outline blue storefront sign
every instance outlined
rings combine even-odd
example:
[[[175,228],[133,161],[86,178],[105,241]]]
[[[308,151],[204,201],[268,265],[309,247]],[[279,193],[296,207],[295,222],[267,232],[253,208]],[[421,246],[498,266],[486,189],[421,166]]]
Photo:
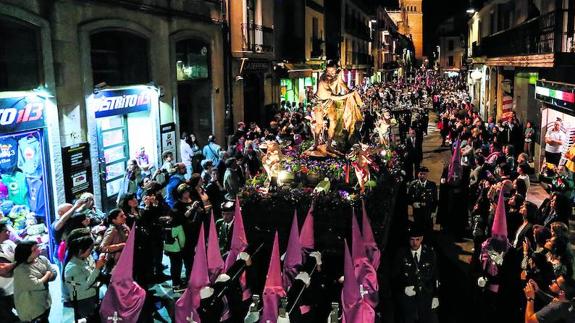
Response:
[[[154,99],[157,97],[155,89],[147,86],[139,86],[120,89],[109,89],[101,90],[94,94],[93,99],[93,109],[96,118],[100,118],[142,111],[146,111],[150,110]]]
[[[25,93],[12,96],[0,97],[0,134],[4,134],[18,132],[26,130],[42,128],[45,127],[45,99],[33,93]]]

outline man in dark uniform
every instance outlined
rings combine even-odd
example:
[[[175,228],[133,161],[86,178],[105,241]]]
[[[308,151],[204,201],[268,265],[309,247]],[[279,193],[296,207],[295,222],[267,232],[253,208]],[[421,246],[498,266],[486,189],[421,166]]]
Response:
[[[392,278],[396,285],[395,287],[400,313],[404,323],[433,323],[437,322],[435,310],[439,305],[439,301],[437,297],[438,279],[436,256],[432,247],[422,244],[424,233],[416,226],[412,226],[409,230],[409,248],[404,247],[399,250],[394,263]]]
[[[429,233],[433,230],[433,226],[432,213],[437,209],[437,190],[436,183],[428,180],[427,175],[429,171],[425,166],[419,168],[418,174],[418,178],[411,182],[408,187],[407,196],[409,202],[412,206],[415,225]]]
[[[410,128],[409,131],[408,136],[405,142],[406,150],[406,161],[405,166],[407,177],[410,181],[415,178],[414,171],[416,175],[420,167],[420,164],[423,158],[422,145],[422,138],[418,138],[415,128]]]
[[[228,201],[221,204],[221,208],[222,218],[216,220],[215,224],[218,236],[218,240],[220,248],[220,250],[224,255],[230,248],[231,239],[233,226],[235,203],[232,201]]]

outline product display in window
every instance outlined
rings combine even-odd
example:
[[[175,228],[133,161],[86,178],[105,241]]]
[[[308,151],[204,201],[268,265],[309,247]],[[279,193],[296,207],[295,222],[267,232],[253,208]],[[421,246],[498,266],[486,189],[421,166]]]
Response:
[[[49,244],[47,212],[46,207],[45,164],[42,142],[42,134],[39,130],[0,136],[0,211],[8,220],[20,238],[35,241],[41,244]]]

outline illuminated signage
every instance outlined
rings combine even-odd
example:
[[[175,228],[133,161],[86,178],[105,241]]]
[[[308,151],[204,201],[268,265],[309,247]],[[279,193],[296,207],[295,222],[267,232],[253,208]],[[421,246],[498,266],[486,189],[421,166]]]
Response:
[[[553,98],[554,99],[556,99],[570,103],[575,103],[575,94],[573,93],[556,90],[538,86],[537,88],[536,86],[536,95]]]
[[[536,99],[541,101],[555,106],[561,108],[567,112],[571,113],[575,112],[575,86],[567,84],[544,81],[537,81],[535,92]]]
[[[144,86],[138,86],[138,87],[119,89],[110,89],[102,90],[94,94],[92,100],[90,101],[96,118],[109,117],[109,116],[125,114],[142,111],[150,111],[153,100],[157,100],[157,92],[152,88]]]
[[[45,100],[33,93],[29,93],[25,92],[17,96],[4,97],[0,97],[0,133],[9,133],[33,129],[41,128],[45,126]]]

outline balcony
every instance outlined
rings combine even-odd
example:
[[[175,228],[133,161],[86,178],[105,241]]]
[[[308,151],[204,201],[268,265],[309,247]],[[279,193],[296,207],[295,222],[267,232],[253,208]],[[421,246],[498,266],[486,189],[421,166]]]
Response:
[[[274,50],[273,44],[274,42],[274,32],[273,28],[268,27],[260,25],[249,23],[241,23],[242,31],[242,51],[250,51],[254,53],[263,54],[273,54]]]
[[[567,30],[566,26],[570,25],[567,20],[574,18],[568,16],[568,10],[559,10],[537,17],[510,29],[482,38],[480,44],[472,43],[472,54],[475,58],[479,56],[496,57],[526,55],[549,54],[566,53],[573,52],[573,30]]]

